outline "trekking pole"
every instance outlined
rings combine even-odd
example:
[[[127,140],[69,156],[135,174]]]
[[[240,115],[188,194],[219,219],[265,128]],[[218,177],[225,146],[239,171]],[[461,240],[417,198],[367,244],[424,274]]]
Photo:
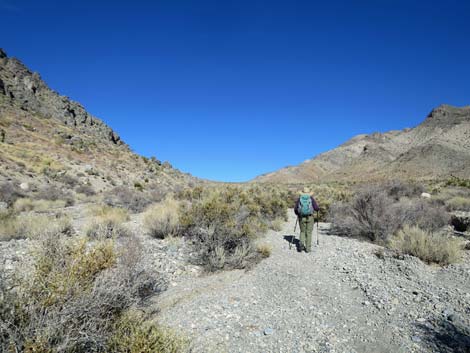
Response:
[[[319,211],[317,211],[317,246],[319,246]]]
[[[291,240],[289,244],[289,251],[291,248],[291,246],[295,237],[296,228],[298,223],[298,217],[297,217],[294,229],[294,234],[291,238]]]

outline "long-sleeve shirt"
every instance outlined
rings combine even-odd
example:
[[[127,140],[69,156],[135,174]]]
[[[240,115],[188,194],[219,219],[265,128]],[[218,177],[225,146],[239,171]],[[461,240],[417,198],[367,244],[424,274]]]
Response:
[[[314,196],[311,196],[311,200],[313,208],[315,211],[319,211],[319,209],[320,209],[318,205],[313,197]],[[299,197],[296,202],[294,207],[294,211],[297,216],[299,216],[298,211],[298,209],[300,201],[300,197]]]

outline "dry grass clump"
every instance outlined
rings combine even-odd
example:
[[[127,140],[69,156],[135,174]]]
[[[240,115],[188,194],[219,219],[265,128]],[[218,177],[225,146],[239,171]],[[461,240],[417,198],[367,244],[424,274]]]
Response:
[[[114,331],[108,346],[111,352],[120,353],[176,353],[184,351],[187,346],[187,341],[179,335],[169,329],[156,324],[145,321],[141,314],[132,311],[123,316],[115,325],[113,329]]]
[[[119,247],[110,239],[89,243],[86,238],[65,238],[51,233],[42,238],[32,255],[34,262],[32,267],[14,278],[4,276],[0,282],[0,352],[75,352],[79,353],[92,352],[164,352],[164,347],[175,347],[168,352],[177,352],[178,340],[155,325],[145,321],[142,316],[133,316],[130,320],[126,314],[130,308],[136,306],[149,295],[161,289],[161,283],[153,274],[148,271],[140,260],[140,250],[134,240]],[[118,342],[122,347],[116,348]]]
[[[397,232],[395,236],[391,237],[390,242],[390,247],[402,253],[415,256],[428,263],[436,263],[442,265],[446,265],[457,262],[461,256],[462,249],[460,241],[449,237],[447,237],[426,231],[416,226],[411,226],[405,225],[402,229]]]
[[[261,243],[257,245],[257,249],[258,253],[260,253],[263,258],[266,258],[270,256],[272,251],[272,246],[268,244],[264,243]]]
[[[455,196],[446,202],[447,208],[451,211],[470,211],[470,197]]]
[[[170,198],[168,198],[161,202],[150,207],[144,214],[144,228],[149,235],[155,238],[163,239],[169,236],[174,236],[179,234],[180,230],[179,212],[180,202]]]
[[[13,208],[16,212],[22,212],[31,211],[44,212],[49,211],[54,209],[58,209],[66,207],[67,203],[65,200],[54,200],[56,201],[48,200],[36,200],[28,198],[20,198],[15,201]]]
[[[40,236],[46,233],[54,233],[69,236],[75,233],[69,217],[62,217],[54,218],[54,216],[36,215],[32,214],[26,215],[19,215],[10,210],[9,211],[0,212],[0,241],[7,241],[13,239],[26,239],[24,238],[36,239]]]
[[[191,237],[194,241],[199,263],[206,266],[208,270],[213,271],[222,269],[245,268],[260,260],[261,256],[257,251],[253,241],[257,235],[262,233],[277,223],[279,219],[285,220],[287,208],[287,192],[271,187],[261,187],[257,186],[247,188],[231,187],[207,188],[196,187],[192,191],[186,191],[179,196],[189,201],[181,204],[179,217],[181,224],[181,233]]]
[[[439,187],[439,189],[433,197],[436,201],[446,205],[447,209],[450,211],[470,211],[470,189],[465,187],[459,186],[453,186],[446,185]]]
[[[107,206],[97,206],[90,209],[91,219],[85,228],[87,236],[97,239],[102,238],[110,238],[125,237],[130,235],[130,230],[123,224],[130,219],[127,210],[120,208],[115,208]]]

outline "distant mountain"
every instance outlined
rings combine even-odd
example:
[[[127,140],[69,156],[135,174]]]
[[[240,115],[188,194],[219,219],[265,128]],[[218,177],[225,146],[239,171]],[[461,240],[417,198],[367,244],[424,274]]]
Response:
[[[90,185],[98,192],[122,185],[141,190],[155,190],[168,191],[192,182],[197,182],[196,178],[172,168],[168,162],[162,163],[155,158],[148,159],[133,153],[116,132],[99,119],[87,112],[83,106],[50,89],[37,73],[31,71],[18,59],[8,57],[4,51],[0,48],[0,166],[0,182],[30,183],[41,185],[69,180],[69,185],[77,182],[70,182],[74,177],[79,185],[84,184]]]
[[[375,133],[368,135],[358,135],[335,149],[321,154],[296,166],[287,167],[274,172],[265,174],[256,178],[254,182],[291,183],[298,183],[315,181],[352,180],[356,181],[391,178],[404,178],[430,179],[446,177],[452,175],[466,178],[470,178],[470,106],[460,108],[447,105],[441,105],[433,110],[420,125],[414,128],[384,133]]]

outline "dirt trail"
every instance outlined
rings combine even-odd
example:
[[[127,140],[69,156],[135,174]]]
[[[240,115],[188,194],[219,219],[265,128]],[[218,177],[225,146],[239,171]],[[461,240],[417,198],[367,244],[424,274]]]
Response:
[[[465,332],[460,335],[457,350],[448,342],[437,342],[436,337],[441,330],[443,315],[456,314],[455,318],[463,317],[470,306],[470,299],[467,294],[470,288],[469,267],[465,264],[442,270],[423,264],[412,257],[401,260],[390,258],[380,259],[375,254],[378,246],[352,239],[328,235],[329,224],[320,224],[320,246],[314,248],[311,254],[298,253],[293,246],[290,251],[286,237],[293,234],[295,218],[291,217],[280,232],[270,232],[264,240],[273,247],[272,255],[250,271],[233,271],[197,278],[179,283],[158,298],[159,320],[192,337],[192,352],[355,352],[360,353],[375,352],[465,352],[468,337]],[[460,288],[447,289],[442,282],[444,278],[457,277]]]

